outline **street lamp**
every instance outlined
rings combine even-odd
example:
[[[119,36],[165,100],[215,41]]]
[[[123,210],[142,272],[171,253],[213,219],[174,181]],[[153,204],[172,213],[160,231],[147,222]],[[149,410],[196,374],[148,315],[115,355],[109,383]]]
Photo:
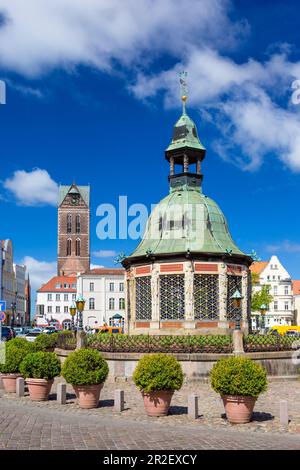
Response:
[[[239,290],[237,288],[236,290],[231,297],[232,302],[235,309],[241,309],[242,302],[242,298],[243,298]],[[237,316],[235,316],[235,328],[236,330],[240,330],[241,329],[240,324],[240,314]]]
[[[15,316],[16,308],[16,302],[12,302],[11,304],[12,316],[11,323],[11,327],[15,326],[14,325]]]
[[[77,303],[73,302],[70,307],[69,309],[72,319],[72,330],[74,330],[74,317],[76,314],[77,309],[76,304]]]
[[[77,300],[76,301],[76,306],[79,313],[79,330],[82,330],[83,328],[83,315],[82,313],[84,309],[85,303],[85,301],[82,296],[79,296]]]
[[[262,304],[260,307],[261,319],[261,328],[264,329],[265,327],[265,316],[267,309],[268,311],[268,306],[266,304]]]

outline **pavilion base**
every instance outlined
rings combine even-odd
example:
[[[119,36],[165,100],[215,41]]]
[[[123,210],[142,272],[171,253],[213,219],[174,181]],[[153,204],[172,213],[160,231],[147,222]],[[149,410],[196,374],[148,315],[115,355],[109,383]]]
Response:
[[[236,325],[235,322],[227,321],[205,322],[186,320],[184,321],[131,321],[129,324],[129,329],[127,326],[127,333],[134,335],[148,334],[151,335],[210,335],[225,334],[229,335],[233,333]],[[248,334],[248,321],[242,321],[241,326],[241,330],[244,334]]]

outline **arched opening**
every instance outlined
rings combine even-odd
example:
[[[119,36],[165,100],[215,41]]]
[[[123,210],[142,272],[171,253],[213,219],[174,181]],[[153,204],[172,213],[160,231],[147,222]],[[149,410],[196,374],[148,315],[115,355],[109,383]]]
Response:
[[[80,221],[80,215],[76,215],[75,224],[76,233],[79,234],[81,230]]]
[[[76,242],[76,248],[75,252],[76,256],[80,256],[81,248],[81,243],[80,239],[77,239]]]
[[[72,231],[72,218],[71,214],[67,214],[67,233],[71,233]]]
[[[72,243],[71,239],[68,239],[67,242],[67,251],[66,255],[69,256],[71,256],[72,248]]]

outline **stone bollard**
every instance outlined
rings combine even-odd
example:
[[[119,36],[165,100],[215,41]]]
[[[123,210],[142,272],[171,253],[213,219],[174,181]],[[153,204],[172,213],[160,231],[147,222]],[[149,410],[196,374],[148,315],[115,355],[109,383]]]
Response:
[[[57,400],[58,404],[65,405],[66,403],[66,384],[64,383],[61,383],[57,384]]]
[[[120,412],[124,411],[124,403],[125,405],[124,396],[124,391],[122,390],[117,390],[119,389],[115,390],[114,399],[114,410],[118,412]]]
[[[25,382],[23,377],[20,377],[16,379],[16,394],[19,398],[24,396]]]
[[[197,419],[199,415],[198,406],[198,396],[195,395],[195,394],[192,394],[188,395],[188,417],[193,419]]]
[[[243,334],[242,330],[238,329],[234,329],[233,332],[232,336],[233,346],[233,352],[235,355],[239,355],[244,354],[243,341]]]
[[[288,426],[289,422],[288,409],[288,402],[284,400],[281,400],[280,403],[280,424],[284,426]]]
[[[86,333],[82,330],[78,330],[76,336],[76,350],[84,348],[86,345]]]

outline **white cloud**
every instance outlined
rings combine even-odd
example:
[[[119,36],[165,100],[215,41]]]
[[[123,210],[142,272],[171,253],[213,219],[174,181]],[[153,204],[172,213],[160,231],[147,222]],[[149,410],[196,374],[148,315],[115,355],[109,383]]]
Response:
[[[105,267],[102,265],[95,264],[91,263],[90,267],[91,271],[93,269],[100,269]]]
[[[56,275],[57,269],[57,265],[56,261],[50,262],[40,261],[30,256],[25,256],[20,263],[26,265],[30,278],[30,282],[33,290],[40,288],[42,284],[44,284],[48,281],[54,276]]]
[[[3,184],[4,188],[10,191],[14,196],[18,204],[26,206],[51,205],[56,206],[58,201],[58,184],[52,179],[47,171],[38,168],[28,172],[24,170],[19,170],[15,171],[12,177],[5,180]]]
[[[100,258],[111,257],[116,256],[117,253],[113,250],[98,250],[100,251],[95,251],[91,254],[94,256]]]
[[[271,253],[279,252],[296,253],[300,253],[300,243],[294,242],[287,240],[282,241],[282,242],[274,244],[270,244],[266,246],[266,250]]]
[[[38,75],[54,67],[71,68],[79,64],[91,65],[102,70],[109,70],[116,61],[126,65],[150,62],[159,53],[163,51],[176,56],[185,54],[193,45],[199,43],[206,45],[212,42],[220,48],[231,48],[236,42],[237,36],[241,37],[248,32],[246,21],[233,23],[227,16],[232,3],[228,0],[86,0],[27,0],[23,2],[19,0],[0,0],[0,11],[5,19],[0,31],[0,64],[5,68],[31,76]]]

